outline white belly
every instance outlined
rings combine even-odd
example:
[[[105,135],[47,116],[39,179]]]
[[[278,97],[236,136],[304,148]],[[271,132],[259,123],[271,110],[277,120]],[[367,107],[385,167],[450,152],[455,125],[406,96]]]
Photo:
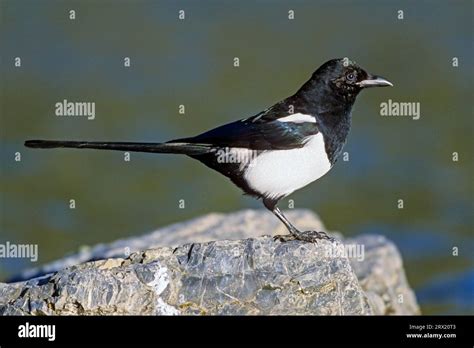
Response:
[[[323,135],[319,133],[311,137],[312,138],[302,148],[289,150],[282,150],[268,151],[263,153],[254,159],[250,163],[245,174],[245,178],[253,189],[267,197],[274,198],[288,195],[297,190],[320,178],[330,170],[331,164],[326,154]]]

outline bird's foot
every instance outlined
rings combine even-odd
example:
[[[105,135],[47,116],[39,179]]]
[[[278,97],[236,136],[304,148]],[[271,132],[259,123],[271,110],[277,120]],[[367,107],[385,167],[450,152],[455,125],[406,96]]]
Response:
[[[278,240],[282,242],[285,242],[293,240],[299,240],[308,242],[312,243],[316,243],[320,240],[328,240],[332,242],[336,240],[329,236],[326,232],[320,231],[294,231],[290,234],[286,235],[280,235],[274,236],[274,240]]]

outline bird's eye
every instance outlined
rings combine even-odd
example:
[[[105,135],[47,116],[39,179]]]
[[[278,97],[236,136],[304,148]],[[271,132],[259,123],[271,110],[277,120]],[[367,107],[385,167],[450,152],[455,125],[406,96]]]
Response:
[[[347,80],[351,82],[355,81],[355,74],[353,73],[349,73],[346,77]]]

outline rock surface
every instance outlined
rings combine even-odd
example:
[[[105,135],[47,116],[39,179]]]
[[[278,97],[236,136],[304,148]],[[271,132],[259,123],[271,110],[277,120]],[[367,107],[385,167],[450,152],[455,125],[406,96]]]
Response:
[[[78,253],[31,271],[21,274],[23,278],[35,277],[28,280],[0,285],[0,315],[89,315],[112,314],[168,315],[185,314],[195,315],[260,314],[283,315],[359,315],[382,314],[418,314],[419,310],[413,293],[406,281],[400,255],[393,244],[382,236],[365,236],[334,242],[324,241],[314,244],[297,241],[283,243],[263,234],[282,234],[286,231],[270,213],[258,210],[247,210],[231,214],[212,214],[163,228],[144,236],[127,239],[82,250]],[[324,230],[324,226],[313,212],[295,209],[287,214],[300,228]]]

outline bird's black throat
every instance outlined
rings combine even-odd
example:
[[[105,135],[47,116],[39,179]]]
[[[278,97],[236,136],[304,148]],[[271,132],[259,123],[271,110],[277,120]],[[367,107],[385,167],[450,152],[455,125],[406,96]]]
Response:
[[[318,126],[324,137],[326,150],[330,162],[334,164],[341,153],[346,141],[351,128],[352,110],[353,105],[360,90],[342,90],[336,86],[336,82],[324,80],[313,76],[310,80],[305,83],[295,94],[285,100],[285,104],[295,105],[295,111],[314,116],[317,120]]]

